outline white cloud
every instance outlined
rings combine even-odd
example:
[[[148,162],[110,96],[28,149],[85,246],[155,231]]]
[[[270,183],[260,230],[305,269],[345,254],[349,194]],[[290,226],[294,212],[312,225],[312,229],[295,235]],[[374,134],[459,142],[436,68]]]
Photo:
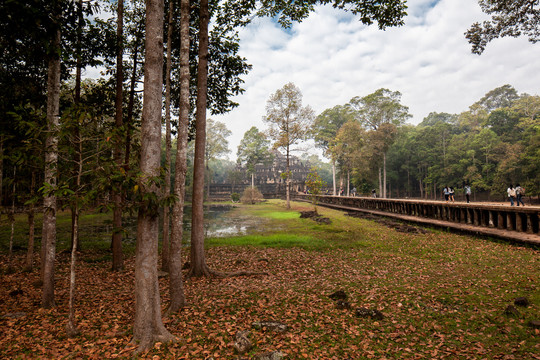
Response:
[[[304,105],[309,105],[318,113],[333,106],[347,103],[353,96],[365,96],[382,87],[402,93],[402,103],[408,106],[413,117],[410,122],[416,124],[431,112],[461,113],[490,90],[508,83],[520,91],[538,95],[537,61],[532,60],[540,58],[540,46],[531,44],[524,38],[503,38],[491,42],[482,56],[472,54],[464,33],[472,23],[486,18],[475,0],[408,0],[408,16],[405,20],[406,26],[379,31],[376,25],[367,28],[351,15],[328,7],[320,7],[307,19],[286,32],[268,19],[259,19],[241,32],[241,53],[253,66],[253,70],[245,78],[245,93],[235,99],[241,106],[226,115],[213,117],[223,122],[234,132],[229,141],[233,155],[245,132],[253,125],[264,131],[266,125],[262,122],[268,97],[288,82],[294,82],[302,91]]]

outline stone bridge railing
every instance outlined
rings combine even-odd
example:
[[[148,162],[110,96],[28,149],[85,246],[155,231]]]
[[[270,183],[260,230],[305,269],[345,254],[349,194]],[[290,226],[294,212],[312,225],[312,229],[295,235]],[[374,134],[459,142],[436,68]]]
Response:
[[[364,197],[326,196],[318,196],[318,202],[323,205],[345,209],[366,211],[376,213],[396,214],[466,225],[517,232],[539,236],[539,229],[540,207],[521,207],[506,205],[498,205],[477,203],[451,202],[398,199],[387,199]],[[309,200],[309,195],[298,194],[299,199]]]

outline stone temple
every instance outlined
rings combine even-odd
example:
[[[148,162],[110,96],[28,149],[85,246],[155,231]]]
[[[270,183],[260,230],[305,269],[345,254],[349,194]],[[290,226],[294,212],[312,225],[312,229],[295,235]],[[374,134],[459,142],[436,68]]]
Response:
[[[263,194],[265,198],[275,198],[284,197],[286,192],[285,181],[280,175],[286,172],[286,156],[278,151],[273,151],[274,158],[272,163],[267,165],[261,164],[256,165],[254,180],[255,187]],[[251,186],[251,176],[245,167],[238,166],[237,169],[241,174],[240,179],[235,182],[220,183],[212,182],[209,187],[209,198],[213,200],[221,200],[230,199],[230,195],[235,192],[241,194],[246,188]],[[291,192],[303,191],[306,178],[310,171],[311,167],[310,163],[295,156],[289,156],[291,176]]]

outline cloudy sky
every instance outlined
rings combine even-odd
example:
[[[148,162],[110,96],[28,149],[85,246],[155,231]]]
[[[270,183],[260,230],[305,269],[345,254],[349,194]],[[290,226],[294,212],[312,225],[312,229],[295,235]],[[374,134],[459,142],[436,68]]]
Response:
[[[529,43],[526,38],[505,38],[492,41],[481,56],[473,54],[464,34],[473,22],[487,18],[481,11],[476,0],[409,0],[405,26],[381,31],[375,26],[364,26],[350,14],[327,7],[319,7],[309,18],[287,30],[282,29],[269,19],[259,19],[241,31],[240,53],[254,68],[245,78],[244,94],[234,99],[241,105],[228,114],[211,118],[225,123],[233,133],[229,139],[230,159],[235,160],[237,148],[245,132],[253,126],[265,131],[266,125],[263,121],[266,103],[271,94],[289,82],[293,82],[303,93],[303,105],[310,105],[318,114],[328,108],[347,103],[353,96],[365,96],[380,88],[402,92],[402,104],[406,105],[413,116],[408,122],[416,124],[431,112],[461,113],[493,88],[508,84],[514,86],[519,93],[539,94],[540,46]]]

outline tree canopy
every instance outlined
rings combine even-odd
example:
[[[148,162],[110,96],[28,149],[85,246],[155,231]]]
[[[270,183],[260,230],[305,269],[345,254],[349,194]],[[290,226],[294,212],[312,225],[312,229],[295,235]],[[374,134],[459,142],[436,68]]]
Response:
[[[491,16],[491,20],[473,23],[464,35],[472,45],[472,53],[481,54],[485,49],[488,43],[496,38],[509,36],[512,37],[527,36],[530,42],[535,43],[540,40],[540,2],[537,0],[515,0],[511,1],[503,0],[478,0],[479,4],[483,12]]]
[[[248,173],[253,174],[255,171],[255,166],[258,164],[268,164],[272,159],[272,155],[269,149],[270,145],[270,142],[263,133],[258,130],[257,127],[253,126],[244,135],[238,147],[237,154],[237,160],[239,164],[246,166]]]

